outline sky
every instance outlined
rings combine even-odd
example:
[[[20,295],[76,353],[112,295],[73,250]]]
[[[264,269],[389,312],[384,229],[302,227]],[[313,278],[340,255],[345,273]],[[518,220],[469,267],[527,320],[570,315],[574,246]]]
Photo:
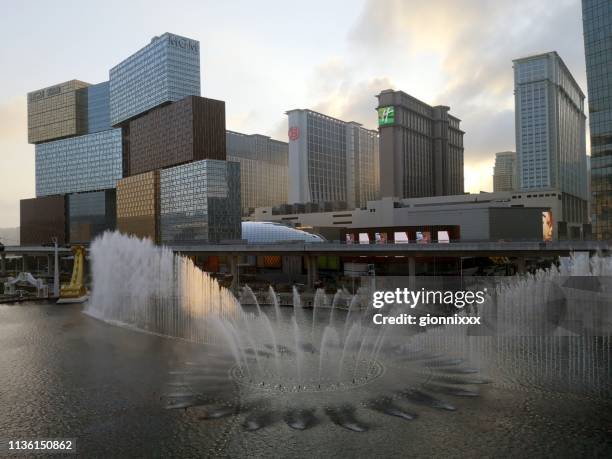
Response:
[[[465,151],[465,190],[471,192],[492,191],[492,171],[495,152],[515,150],[512,59],[555,49],[561,56],[586,95],[586,81],[580,0],[406,0],[212,1],[205,0],[189,1],[39,1],[15,2],[0,0],[2,12],[0,23],[0,227],[19,226],[19,199],[35,197],[34,146],[27,144],[26,93],[74,78],[94,84],[108,79],[108,70],[149,42],[152,37],[167,31],[200,40],[202,95],[226,101],[226,128],[242,132],[264,134],[287,141],[287,109],[310,108],[347,121],[357,121],[369,128],[376,128],[376,94],[385,89],[402,90],[429,104],[450,105],[451,113],[462,120]]]

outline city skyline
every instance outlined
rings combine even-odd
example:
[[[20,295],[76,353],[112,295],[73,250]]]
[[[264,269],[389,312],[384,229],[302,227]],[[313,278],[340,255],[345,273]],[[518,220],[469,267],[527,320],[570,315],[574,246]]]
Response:
[[[227,101],[227,129],[267,135],[285,142],[287,129],[285,111],[293,107],[308,108],[348,121],[354,120],[369,128],[376,128],[376,94],[386,88],[405,90],[429,104],[447,103],[461,120],[465,132],[466,191],[492,190],[492,170],[495,151],[514,150],[514,117],[512,83],[512,59],[543,51],[558,51],[586,93],[580,2],[462,2],[437,2],[434,8],[413,2],[363,2],[348,9],[340,3],[326,6],[326,15],[317,14],[317,4],[300,13],[300,24],[282,4],[268,5],[274,15],[257,8],[263,22],[272,21],[276,26],[263,33],[259,23],[257,37],[250,33],[254,25],[241,29],[252,17],[252,6],[242,2],[224,6],[191,4],[171,10],[151,7],[146,21],[134,20],[142,5],[129,5],[118,19],[106,13],[117,8],[85,7],[79,13],[96,17],[95,25],[77,22],[65,31],[56,23],[43,24],[10,49],[2,49],[3,61],[11,63],[0,84],[0,148],[3,156],[0,172],[0,227],[17,226],[19,219],[19,199],[34,195],[34,148],[27,144],[26,92],[75,78],[97,84],[108,78],[108,69],[147,43],[150,37],[168,31],[198,39],[201,45],[202,95]],[[0,33],[19,37],[18,25],[46,16],[48,5],[35,4],[10,6],[4,18],[10,20]],[[200,21],[206,16],[212,20],[203,33]],[[521,18],[506,30],[507,17]],[[56,19],[63,21],[74,19],[74,11]],[[135,27],[126,27],[127,21],[135,21]],[[113,35],[104,30],[112,24]],[[316,23],[316,34],[308,33]]]

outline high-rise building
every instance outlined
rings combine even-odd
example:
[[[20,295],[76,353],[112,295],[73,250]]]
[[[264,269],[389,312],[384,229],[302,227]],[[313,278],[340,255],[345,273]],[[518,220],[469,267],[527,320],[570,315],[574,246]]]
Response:
[[[84,244],[89,243],[97,236],[108,230],[113,231],[116,226],[116,197],[114,188],[109,190],[80,193],[75,193],[67,195],[67,210],[69,235],[68,239],[71,244]]]
[[[58,244],[63,244],[67,242],[66,200],[64,195],[40,197],[29,199],[24,199],[20,201],[20,245],[39,245],[45,243],[51,243],[53,238],[57,238]]]
[[[120,129],[111,129],[90,134],[37,144],[35,148],[36,192],[37,197],[49,195],[64,194],[88,191],[96,191],[116,187],[117,180],[122,177],[122,145]]]
[[[227,131],[227,160],[240,163],[241,201],[242,215],[248,215],[254,208],[261,207],[274,206],[287,203],[288,191],[288,143],[272,139],[267,136],[257,134],[249,135],[231,131]]]
[[[154,108],[144,115],[129,122],[126,132],[124,127],[124,156],[127,166],[126,176],[203,159],[214,159],[225,160],[226,153],[225,102],[196,96],[188,96],[179,101]]]
[[[587,187],[584,95],[565,64],[556,51],[514,60],[516,142],[520,189],[525,192],[545,190],[557,190],[561,192],[562,206],[562,216],[555,216],[557,222],[566,222],[568,226],[578,228],[588,221],[587,209],[588,205]]]
[[[495,161],[493,179],[493,184],[494,192],[513,191],[518,189],[518,179],[516,153],[511,151],[504,152],[495,153]]]
[[[582,8],[587,80],[588,86],[589,119],[591,142],[591,161],[590,165],[591,191],[591,204],[593,231],[596,238],[603,240],[612,240],[612,76],[612,3],[607,0],[582,0]]]
[[[214,160],[202,160],[160,170],[160,212],[159,217],[161,237],[161,243],[169,245],[178,245],[217,242],[227,239],[241,239],[240,198],[240,164],[233,162]]]
[[[160,191],[159,182],[159,170],[148,172],[120,179],[117,186],[117,230],[126,234],[134,235],[140,238],[148,238],[159,244],[159,195]]]
[[[344,121],[306,109],[295,109],[287,112],[289,120],[289,182],[288,199],[289,203],[341,203],[342,207],[352,208],[365,205],[368,200],[376,199],[378,195],[378,172],[376,167],[367,167],[378,162],[378,133],[364,128],[358,123]]]
[[[36,199],[21,201],[21,224],[24,244],[46,243],[54,234],[62,242],[86,244],[102,232],[117,228],[122,232],[152,239],[155,243],[184,244],[240,238],[240,164],[226,161],[225,102],[200,97],[199,42],[166,32],[110,70],[109,81],[93,85],[74,80],[28,94],[28,140],[35,144],[36,164]]]
[[[90,84],[77,80],[71,80],[63,83],[28,93],[27,99],[28,127],[28,142],[34,144],[51,140],[80,135],[87,133],[87,88]]]
[[[385,90],[378,94],[378,121],[380,137],[380,197],[407,198],[464,194],[464,161],[463,132],[460,128],[460,120],[449,113],[450,108],[446,106],[431,106],[401,91]]]
[[[150,43],[114,67],[110,69],[110,121],[113,126],[135,117],[163,103],[177,101],[191,95],[200,96],[200,65],[199,42],[191,39],[168,33],[153,38]]]

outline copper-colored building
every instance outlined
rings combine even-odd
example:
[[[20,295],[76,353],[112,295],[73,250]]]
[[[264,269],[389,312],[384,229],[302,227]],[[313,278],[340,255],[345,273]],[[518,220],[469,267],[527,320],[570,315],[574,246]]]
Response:
[[[158,244],[159,236],[158,216],[159,212],[159,171],[156,170],[124,178],[118,181],[116,195],[117,228],[120,232],[137,236],[141,238],[149,238]]]
[[[52,242],[52,238],[57,237],[58,243],[63,244],[67,242],[67,238],[66,203],[64,195],[57,195],[28,199],[24,199],[20,201],[20,241],[21,245],[39,245]]]
[[[88,115],[87,98],[87,91],[83,88],[87,88],[90,84],[77,80],[71,80],[60,84],[28,93],[28,142],[33,144],[61,138],[85,134],[87,133],[87,119]]]
[[[153,170],[204,159],[213,159],[226,160],[225,102],[196,96],[189,96],[176,102],[153,109],[148,113],[130,122],[128,128],[124,132],[124,137],[127,141],[124,150],[128,170],[123,172],[125,176],[134,175]]]

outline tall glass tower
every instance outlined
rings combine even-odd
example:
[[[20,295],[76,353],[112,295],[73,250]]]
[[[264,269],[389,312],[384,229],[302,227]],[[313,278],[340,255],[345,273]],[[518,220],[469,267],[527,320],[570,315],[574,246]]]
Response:
[[[554,217],[559,222],[567,222],[571,238],[579,238],[583,223],[588,223],[588,197],[586,153],[586,117],[584,111],[584,95],[565,64],[555,51],[514,60],[516,148],[517,152],[519,183],[520,189],[525,192],[556,190],[561,191],[562,215]]]
[[[591,144],[591,203],[593,230],[594,234],[599,240],[612,240],[612,2],[608,0],[582,0],[584,38],[588,89],[589,117]]]
[[[200,96],[200,75],[199,42],[191,39],[168,33],[153,38],[150,43],[114,67],[109,70],[110,82],[110,122],[114,126],[139,115],[163,103],[176,101],[191,95]]]

